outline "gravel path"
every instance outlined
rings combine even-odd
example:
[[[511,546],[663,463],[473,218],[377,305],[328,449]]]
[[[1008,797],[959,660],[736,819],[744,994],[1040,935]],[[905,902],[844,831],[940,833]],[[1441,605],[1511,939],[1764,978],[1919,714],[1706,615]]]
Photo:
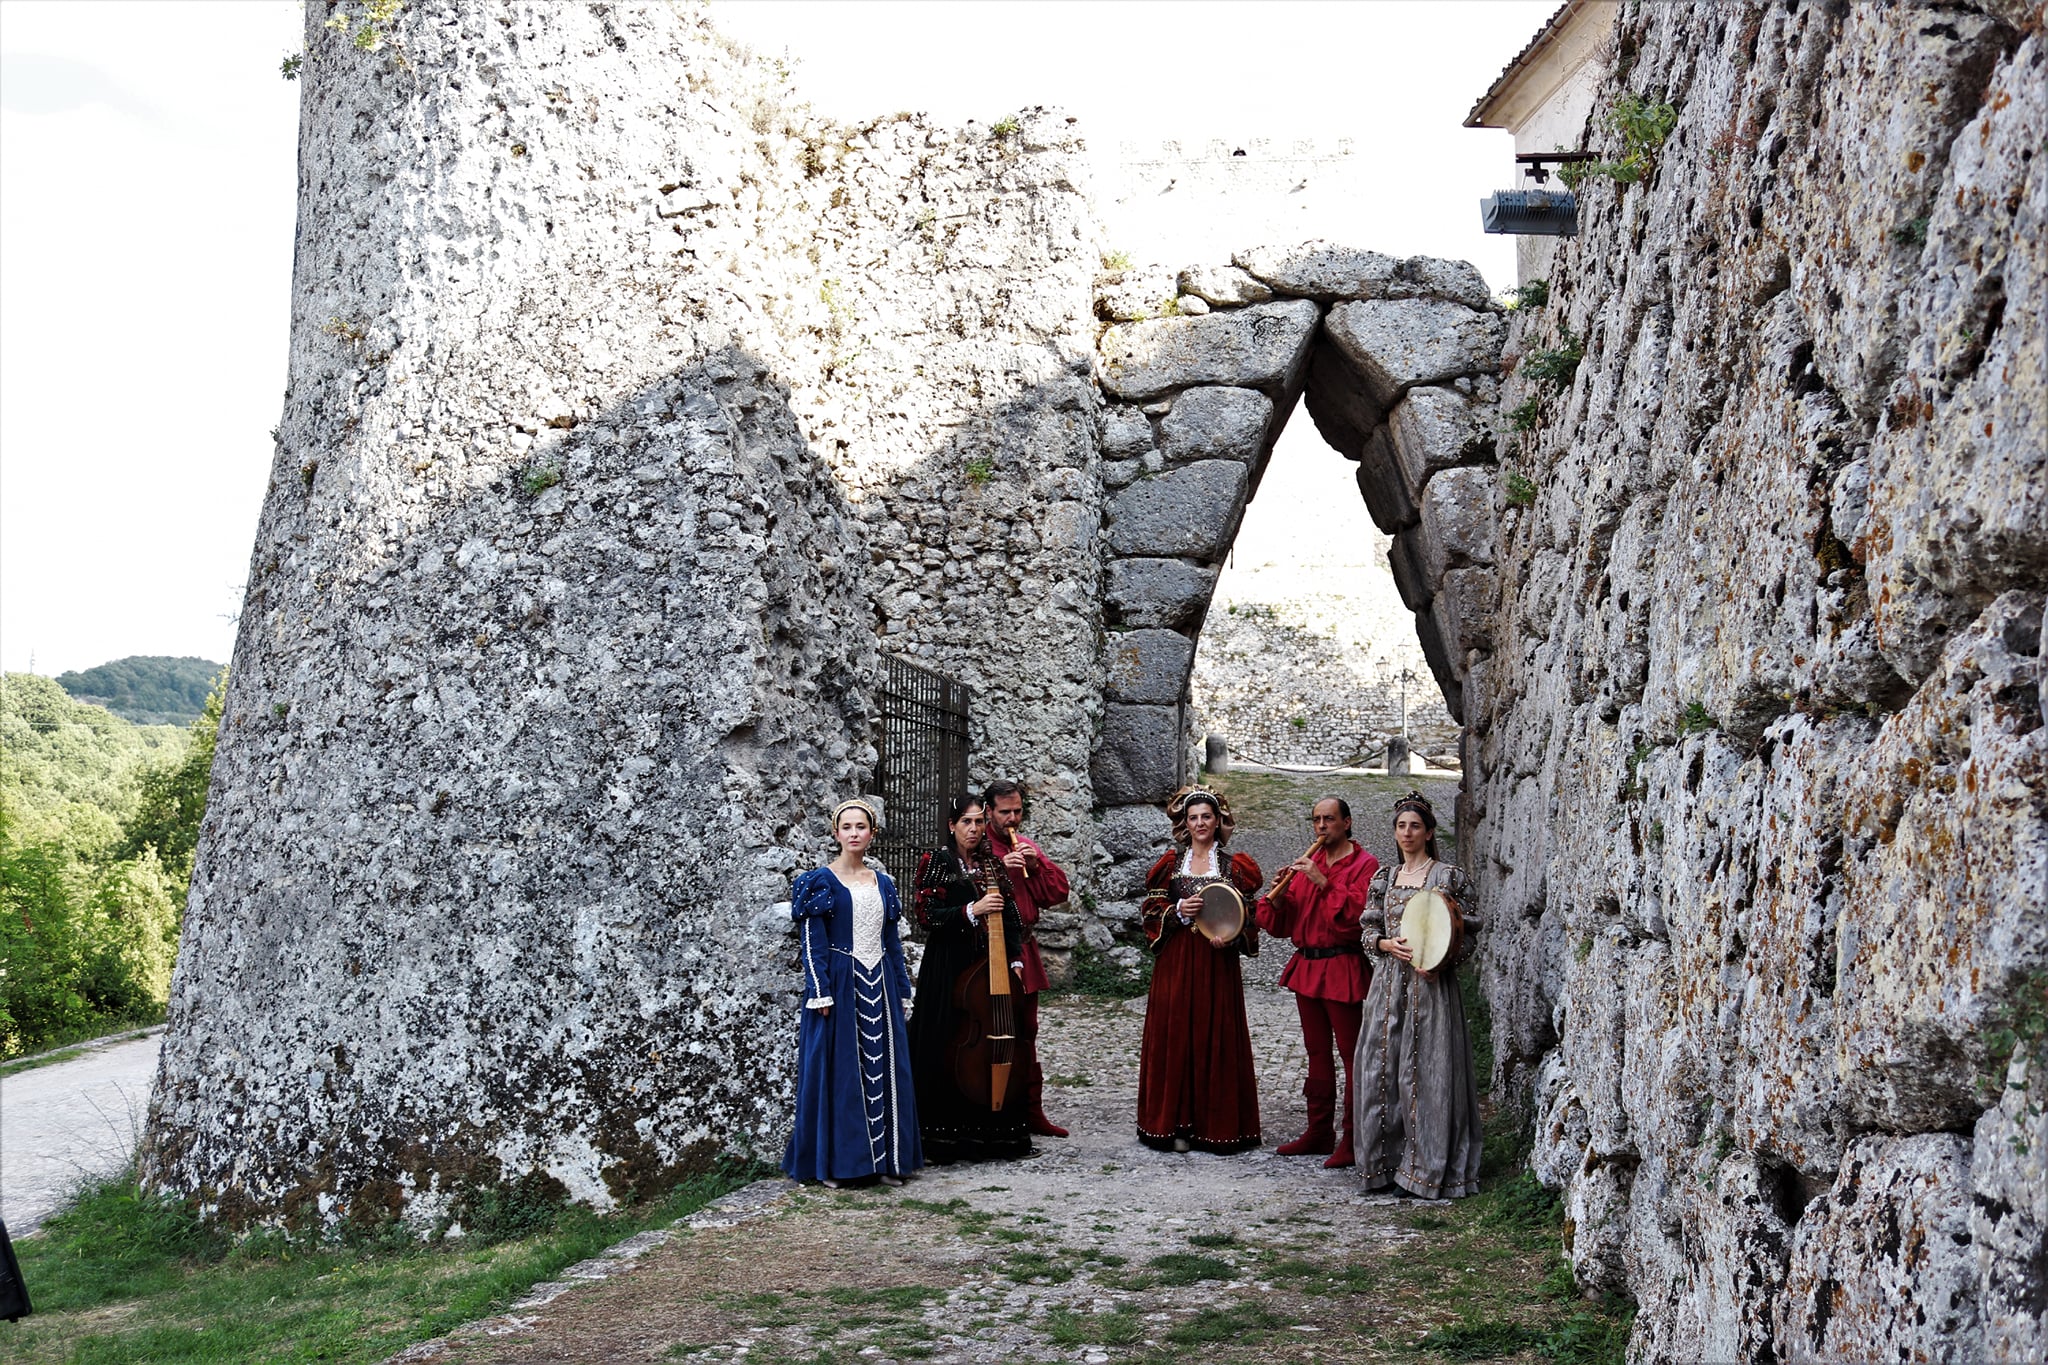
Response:
[[[92,1047],[84,1055],[0,1078],[0,1212],[11,1236],[19,1238],[34,1230],[87,1180],[118,1174],[131,1160],[142,1128],[157,1062],[161,1029],[144,1036]]]
[[[1292,996],[1273,985],[1288,949],[1272,943],[1247,968],[1247,1009],[1257,1063],[1265,1147],[1239,1156],[1157,1153],[1135,1140],[1136,1060],[1145,1002],[1048,996],[1039,1041],[1050,1115],[1074,1131],[1068,1140],[1038,1139],[1029,1159],[932,1168],[901,1190],[784,1186],[762,1216],[725,1228],[683,1228],[637,1261],[403,1357],[411,1362],[813,1361],[924,1360],[943,1362],[1156,1360],[1203,1357],[1215,1362],[1363,1360],[1400,1352],[1454,1313],[1402,1277],[1402,1267],[1444,1244],[1444,1217],[1405,1197],[1365,1194],[1353,1172],[1322,1170],[1319,1158],[1277,1158],[1272,1149],[1304,1126],[1304,1058]],[[1226,779],[1234,807],[1243,799],[1238,846],[1282,864],[1307,842],[1292,826],[1325,786],[1351,801],[1359,834],[1388,827],[1391,803],[1415,783],[1382,779],[1303,779],[1245,775]],[[1452,1268],[1514,1282],[1530,1272],[1520,1265]],[[1437,781],[1428,792],[1448,825],[1455,784]],[[1391,840],[1367,837],[1379,854]]]

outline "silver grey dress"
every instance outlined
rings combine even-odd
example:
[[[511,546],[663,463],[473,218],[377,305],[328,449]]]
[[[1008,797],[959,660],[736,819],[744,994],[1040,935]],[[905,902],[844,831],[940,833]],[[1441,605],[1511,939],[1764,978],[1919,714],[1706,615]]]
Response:
[[[1407,900],[1423,887],[1392,887],[1394,868],[1382,867],[1371,882],[1363,922],[1364,947],[1373,968],[1354,1059],[1356,1167],[1369,1190],[1394,1185],[1424,1198],[1460,1198],[1477,1192],[1482,1150],[1482,1132],[1469,1036],[1456,971],[1473,953],[1479,927],[1467,879],[1457,867],[1439,861],[1430,869],[1424,884],[1454,897],[1464,915],[1464,937],[1457,958],[1422,981],[1408,964],[1377,950],[1380,938],[1401,938],[1401,916]]]

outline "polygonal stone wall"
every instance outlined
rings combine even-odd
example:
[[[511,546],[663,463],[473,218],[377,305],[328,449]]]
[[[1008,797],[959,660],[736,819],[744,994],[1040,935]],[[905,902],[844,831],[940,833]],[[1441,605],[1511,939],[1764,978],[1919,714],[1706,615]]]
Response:
[[[1461,262],[1392,257],[1326,243],[1240,251],[1232,264],[1110,279],[1097,306],[1109,321],[1098,343],[1104,483],[1104,718],[1091,769],[1096,799],[1105,809],[1103,892],[1116,915],[1160,844],[1156,806],[1187,776],[1185,706],[1194,649],[1218,572],[1282,429],[1302,397],[1328,444],[1359,466],[1358,485],[1377,526],[1393,535],[1397,583],[1454,716],[1467,669],[1489,649],[1487,621],[1498,591],[1490,572],[1498,479],[1491,433],[1505,320],[1476,270]]]

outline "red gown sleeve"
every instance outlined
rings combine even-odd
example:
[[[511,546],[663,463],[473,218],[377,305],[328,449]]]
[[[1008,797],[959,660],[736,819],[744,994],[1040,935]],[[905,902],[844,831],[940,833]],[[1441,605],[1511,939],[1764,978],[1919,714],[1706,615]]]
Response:
[[[1177,860],[1177,853],[1170,851],[1157,860],[1148,873],[1146,880],[1147,893],[1141,907],[1142,926],[1148,940],[1157,943],[1164,929],[1164,920],[1170,909],[1170,883]]]
[[[1256,861],[1247,855],[1235,854],[1230,856],[1229,879],[1248,901],[1255,897],[1264,880],[1263,873]],[[1259,924],[1255,915],[1248,918],[1239,937],[1235,942],[1236,949],[1247,957],[1257,956]]]

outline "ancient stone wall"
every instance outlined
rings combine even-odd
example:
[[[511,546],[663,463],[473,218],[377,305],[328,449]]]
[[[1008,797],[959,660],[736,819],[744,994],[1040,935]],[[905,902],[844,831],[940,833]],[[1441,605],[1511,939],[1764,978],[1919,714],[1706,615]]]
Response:
[[[473,1190],[502,1182],[599,1205],[633,1194],[722,1149],[777,1153],[787,1122],[796,980],[785,902],[790,872],[824,852],[823,810],[871,774],[870,686],[882,637],[986,688],[980,745],[1041,784],[1045,828],[1081,844],[1096,654],[1089,286],[1096,268],[1067,119],[1041,113],[955,135],[906,119],[838,129],[791,107],[777,75],[727,48],[689,6],[408,5],[377,52],[358,52],[309,10],[290,387],[257,543],[143,1159],[145,1179],[236,1220],[460,1220]],[[982,573],[1029,602],[1008,634],[996,632]],[[972,657],[1013,668],[1036,691],[1008,696],[968,665]]]
[[[2048,1125],[2039,1054],[2010,1048],[2048,1009],[2048,740],[2041,689],[2044,582],[2048,582],[2048,142],[2048,66],[2039,5],[1696,5],[1624,6],[1602,110],[1629,92],[1676,105],[1678,124],[1640,184],[1593,177],[1580,186],[1582,234],[1558,251],[1547,308],[1516,315],[1501,400],[1502,460],[1529,485],[1493,488],[1503,600],[1466,678],[1468,832],[1489,921],[1485,961],[1503,1081],[1533,1102],[1538,1174],[1566,1191],[1571,1258],[1585,1287],[1630,1293],[1639,1304],[1633,1361],[2036,1360],[2048,1354]],[[1615,157],[1619,137],[1602,123],[1594,149]]]
[[[1093,761],[1094,790],[1102,811],[1099,891],[1108,923],[1128,923],[1146,868],[1166,841],[1166,820],[1158,805],[1190,771],[1188,685],[1195,647],[1222,563],[1282,427],[1302,395],[1327,443],[1358,466],[1358,485],[1375,524],[1395,538],[1390,562],[1432,669],[1455,718],[1461,682],[1485,635],[1471,604],[1491,599],[1494,530],[1492,413],[1505,320],[1470,264],[1417,257],[1403,260],[1323,242],[1240,251],[1229,266],[1195,266],[1176,273],[1143,271],[1107,280],[1096,307],[1109,324],[1098,341],[1104,496],[1104,709]]]

